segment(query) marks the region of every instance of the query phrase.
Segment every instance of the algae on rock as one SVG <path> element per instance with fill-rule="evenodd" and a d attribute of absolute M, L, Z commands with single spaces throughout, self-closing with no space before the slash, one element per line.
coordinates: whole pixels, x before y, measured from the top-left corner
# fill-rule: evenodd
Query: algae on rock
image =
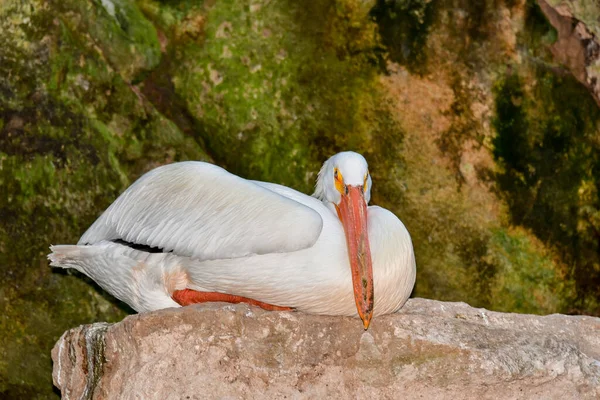
<path fill-rule="evenodd" d="M 81 277 L 49 269 L 45 257 L 49 244 L 74 243 L 92 222 L 136 177 L 159 164 L 188 159 L 213 161 L 244 177 L 283 183 L 309 194 L 322 161 L 338 150 L 353 149 L 366 155 L 373 178 L 373 203 L 389 208 L 404 221 L 414 241 L 418 267 L 416 295 L 461 301 L 498 310 L 537 313 L 572 311 L 598 313 L 596 232 L 599 225 L 596 151 L 598 110 L 585 91 L 553 58 L 549 47 L 557 36 L 533 1 L 419 0 L 311 0 L 307 2 L 252 0 L 206 2 L 141 0 L 29 1 L 6 0 L 0 4 L 0 189 L 6 196 L 0 198 L 0 309 L 0 395 L 11 397 L 52 397 L 49 351 L 62 332 L 76 324 L 121 319 L 127 310 Z M 554 164 L 543 164 L 547 155 Z"/>
<path fill-rule="evenodd" d="M 172 47 L 169 56 L 176 60 L 166 74 L 171 75 L 175 92 L 184 102 L 191 115 L 206 128 L 200 133 L 214 159 L 235 173 L 285 184 L 307 191 L 313 186 L 317 169 L 325 157 L 340 149 L 350 147 L 369 153 L 371 136 L 377 134 L 378 113 L 377 72 L 372 52 L 377 45 L 376 25 L 365 17 L 369 10 L 369 5 L 359 1 L 313 1 L 301 4 L 293 1 L 267 2 L 224 1 L 201 8 L 193 7 L 186 9 L 185 2 L 159 6 L 157 2 L 143 1 L 143 8 L 166 35 Z M 195 35 L 182 35 L 173 25 L 190 23 L 199 20 Z"/>
<path fill-rule="evenodd" d="M 0 308 L 2 312 L 0 330 L 0 393 L 10 398 L 49 397 L 52 393 L 49 350 L 58 337 L 70 326 L 100 320 L 116 321 L 124 317 L 123 307 L 81 278 L 48 269 L 45 256 L 51 243 L 74 243 L 96 217 L 136 177 L 153 166 L 179 159 L 208 159 L 193 138 L 184 136 L 173 123 L 162 116 L 128 82 L 145 70 L 153 68 L 160 57 L 158 41 L 153 27 L 131 2 L 114 3 L 119 22 L 98 2 L 31 2 L 7 1 L 0 8 L 0 173 L 2 223 L 0 227 Z"/>

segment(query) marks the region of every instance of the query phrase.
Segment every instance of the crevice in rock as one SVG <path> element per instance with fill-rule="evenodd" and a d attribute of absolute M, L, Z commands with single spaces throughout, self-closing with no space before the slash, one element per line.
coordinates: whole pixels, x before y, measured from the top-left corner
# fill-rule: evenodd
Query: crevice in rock
<path fill-rule="evenodd" d="M 110 325 L 106 323 L 98 323 L 85 326 L 82 332 L 85 344 L 85 359 L 83 365 L 86 370 L 87 381 L 81 399 L 91 400 L 99 384 L 103 374 L 103 368 L 106 361 L 104 354 L 105 352 L 105 340 L 104 336 Z"/>

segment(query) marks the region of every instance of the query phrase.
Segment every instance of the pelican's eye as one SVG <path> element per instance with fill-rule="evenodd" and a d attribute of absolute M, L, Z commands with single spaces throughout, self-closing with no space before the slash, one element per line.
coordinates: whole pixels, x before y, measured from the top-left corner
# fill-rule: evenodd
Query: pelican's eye
<path fill-rule="evenodd" d="M 345 194 L 346 191 L 343 177 L 341 173 L 338 169 L 339 168 L 335 168 L 334 171 L 334 176 L 336 191 L 337 189 L 340 194 Z"/>

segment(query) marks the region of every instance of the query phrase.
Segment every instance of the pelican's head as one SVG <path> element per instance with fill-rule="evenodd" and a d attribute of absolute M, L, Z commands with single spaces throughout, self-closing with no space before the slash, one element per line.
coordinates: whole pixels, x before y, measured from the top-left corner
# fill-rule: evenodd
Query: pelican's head
<path fill-rule="evenodd" d="M 369 326 L 373 313 L 373 283 L 372 262 L 368 236 L 367 213 L 367 205 L 370 199 L 371 181 L 367 163 L 363 156 L 354 152 L 342 152 L 331 157 L 324 164 L 319 173 L 314 196 L 325 202 L 333 205 L 342 224 L 345 233 L 352 275 L 354 294 L 358 312 L 366 330 Z"/>
<path fill-rule="evenodd" d="M 325 202 L 328 202 L 339 206 L 346 187 L 351 187 L 360 188 L 363 193 L 363 197 L 367 205 L 370 199 L 371 185 L 371 178 L 368 169 L 368 165 L 363 155 L 350 151 L 338 153 L 329 158 L 323 165 L 319 173 L 314 196 Z"/>

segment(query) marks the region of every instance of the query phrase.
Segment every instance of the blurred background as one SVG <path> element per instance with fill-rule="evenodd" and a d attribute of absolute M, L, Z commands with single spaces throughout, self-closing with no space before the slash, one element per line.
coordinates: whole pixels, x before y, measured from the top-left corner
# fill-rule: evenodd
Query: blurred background
<path fill-rule="evenodd" d="M 467 303 L 492 310 L 537 314 L 560 313 L 600 315 L 600 165 L 598 33 L 600 6 L 593 0 L 373 0 L 1 0 L 0 5 L 0 398 L 53 398 L 50 349 L 65 330 L 83 323 L 120 320 L 130 311 L 80 275 L 50 270 L 46 258 L 49 244 L 74 243 L 103 210 L 137 177 L 158 165 L 187 159 L 214 162 L 243 177 L 280 183 L 311 194 L 321 162 L 339 150 L 355 150 L 367 157 L 373 179 L 373 203 L 390 209 L 403 220 L 413 238 L 419 271 L 414 296 Z"/>

